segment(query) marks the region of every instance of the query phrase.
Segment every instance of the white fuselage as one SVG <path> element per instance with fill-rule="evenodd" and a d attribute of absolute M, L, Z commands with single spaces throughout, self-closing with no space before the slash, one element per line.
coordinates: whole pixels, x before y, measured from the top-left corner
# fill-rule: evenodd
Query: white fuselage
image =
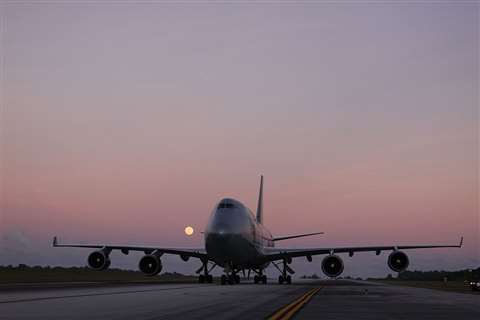
<path fill-rule="evenodd" d="M 256 268 L 261 267 L 264 263 L 262 260 L 265 248 L 274 246 L 272 235 L 260 222 L 259 224 L 251 211 L 240 202 L 229 198 L 224 198 L 215 207 L 212 213 L 204 234 L 206 251 L 218 265 L 231 267 L 236 269 L 241 268 Z"/>

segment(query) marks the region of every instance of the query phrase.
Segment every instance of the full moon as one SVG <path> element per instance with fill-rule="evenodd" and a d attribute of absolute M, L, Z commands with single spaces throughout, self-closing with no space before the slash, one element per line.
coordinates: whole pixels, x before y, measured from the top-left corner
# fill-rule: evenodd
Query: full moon
<path fill-rule="evenodd" d="M 187 226 L 184 231 L 186 235 L 190 236 L 194 233 L 194 229 L 191 226 Z"/>

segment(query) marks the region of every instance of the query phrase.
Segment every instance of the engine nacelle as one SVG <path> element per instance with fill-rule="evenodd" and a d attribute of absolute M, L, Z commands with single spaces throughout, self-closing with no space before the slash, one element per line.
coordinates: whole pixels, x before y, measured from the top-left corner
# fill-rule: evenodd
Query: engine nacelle
<path fill-rule="evenodd" d="M 152 254 L 147 254 L 140 259 L 139 264 L 139 268 L 142 272 L 148 276 L 154 276 L 161 272 L 162 268 L 162 264 L 160 259 L 158 255 Z"/>
<path fill-rule="evenodd" d="M 339 256 L 335 255 L 330 255 L 328 256 L 327 256 L 322 260 L 321 267 L 324 274 L 330 277 L 337 277 L 342 273 L 344 269 L 344 265 L 342 260 Z"/>
<path fill-rule="evenodd" d="M 95 251 L 91 253 L 88 257 L 88 263 L 89 267 L 95 270 L 103 270 L 107 269 L 110 265 L 110 260 L 108 255 L 105 251 L 101 250 L 97 251 Z"/>
<path fill-rule="evenodd" d="M 409 262 L 408 256 L 403 252 L 401 251 L 393 251 L 388 257 L 388 258 L 387 262 L 390 269 L 396 272 L 401 272 L 408 268 Z"/>

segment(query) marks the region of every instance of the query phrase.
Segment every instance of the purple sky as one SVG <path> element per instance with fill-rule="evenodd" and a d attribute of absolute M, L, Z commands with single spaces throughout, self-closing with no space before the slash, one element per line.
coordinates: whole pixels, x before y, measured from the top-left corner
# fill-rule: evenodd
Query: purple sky
<path fill-rule="evenodd" d="M 265 222 L 274 235 L 326 231 L 324 236 L 293 240 L 281 245 L 295 247 L 312 246 L 436 243 L 453 243 L 465 235 L 465 248 L 458 250 L 431 250 L 412 253 L 411 269 L 461 268 L 479 265 L 478 147 L 479 35 L 479 2 L 405 3 L 360 2 L 350 3 L 182 3 L 34 3 L 9 1 L 0 3 L 1 32 L 1 133 L 0 264 L 84 264 L 87 251 L 49 249 L 51 235 L 58 234 L 63 240 L 202 247 L 202 236 L 185 237 L 182 229 L 188 224 L 201 231 L 216 201 L 225 195 L 234 197 L 255 209 L 259 174 L 265 174 Z M 346 273 L 357 275 L 381 275 L 388 272 L 384 257 L 361 253 L 346 262 Z M 172 257 L 165 268 L 190 272 L 199 266 L 193 262 L 183 263 Z M 135 267 L 138 257 L 114 257 L 113 266 Z M 311 264 L 296 262 L 296 268 L 304 272 L 321 272 L 318 260 Z"/>

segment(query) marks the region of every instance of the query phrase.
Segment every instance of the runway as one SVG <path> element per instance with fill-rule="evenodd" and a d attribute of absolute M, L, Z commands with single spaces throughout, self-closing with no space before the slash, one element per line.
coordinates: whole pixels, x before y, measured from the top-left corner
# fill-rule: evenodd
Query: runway
<path fill-rule="evenodd" d="M 230 286 L 221 286 L 217 284 L 174 284 L 130 285 L 94 287 L 35 289 L 9 290 L 0 292 L 0 319 L 149 319 L 253 319 L 285 319 L 287 308 L 295 319 L 464 319 L 480 319 L 480 295 L 444 292 L 426 289 L 381 285 L 360 281 L 315 281 L 311 280 L 289 285 L 270 284 L 266 285 L 243 284 Z M 305 302 L 304 305 L 295 304 L 296 301 Z M 310 297 L 305 296 L 310 292 Z"/>

